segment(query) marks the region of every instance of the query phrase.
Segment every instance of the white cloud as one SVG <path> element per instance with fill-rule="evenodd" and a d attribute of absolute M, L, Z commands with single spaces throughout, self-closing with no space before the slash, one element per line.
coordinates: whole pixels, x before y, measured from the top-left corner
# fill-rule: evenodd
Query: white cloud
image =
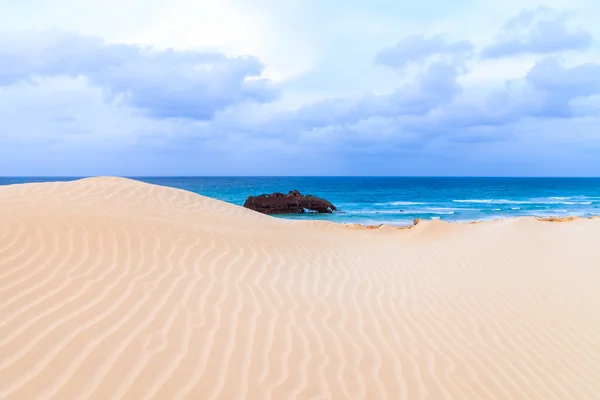
<path fill-rule="evenodd" d="M 286 166 L 282 173 L 309 173 L 297 165 L 307 161 L 312 173 L 356 174 L 368 166 L 373 173 L 466 173 L 469 163 L 482 162 L 481 173 L 493 172 L 529 152 L 531 171 L 538 170 L 551 155 L 571 162 L 571 171 L 586 171 L 593 159 L 577 153 L 598 147 L 598 93 L 580 88 L 589 85 L 597 67 L 571 68 L 600 61 L 598 47 L 567 54 L 558 50 L 564 62 L 533 80 L 524 79 L 535 65 L 547 65 L 539 54 L 521 55 L 517 58 L 482 60 L 478 53 L 496 37 L 504 22 L 527 8 L 540 6 L 540 0 L 491 2 L 470 0 L 413 2 L 318 0 L 200 0 L 111 0 L 87 3 L 76 0 L 30 0 L 0 4 L 0 25 L 4 30 L 0 54 L 30 55 L 0 64 L 0 114 L 4 125 L 0 134 L 0 172 L 21 164 L 23 173 L 39 173 L 48 164 L 56 165 L 57 174 L 83 164 L 89 173 L 155 174 L 268 173 L 270 166 Z M 561 10 L 572 7 L 571 23 L 598 39 L 600 27 L 592 17 L 600 12 L 600 3 L 593 0 L 549 0 L 543 3 Z M 68 31 L 72 37 L 93 37 L 96 42 L 64 43 L 49 53 L 39 33 L 50 27 Z M 441 38 L 430 53 L 418 55 L 416 64 L 401 38 L 406 37 Z M 377 53 L 396 46 L 399 64 L 410 64 L 399 72 L 373 62 Z M 263 77 L 274 78 L 282 96 L 279 101 L 253 86 Z M 232 56 L 202 68 L 185 57 L 210 54 Z M 38 34 L 27 46 L 17 40 L 13 30 Z M 456 43 L 473 43 L 474 50 L 453 58 Z M 133 44 L 153 44 L 156 58 L 148 57 Z M 543 157 L 535 153 L 535 143 L 545 137 Z M 19 145 L 24 161 L 6 149 Z M 126 157 L 108 165 L 107 155 Z M 393 159 L 412 160 L 397 167 Z M 115 62 L 113 55 L 120 52 L 127 53 Z M 578 73 L 586 74 L 586 80 L 576 80 Z M 557 90 L 554 77 L 563 79 Z M 207 105 L 198 113 L 198 103 Z"/>

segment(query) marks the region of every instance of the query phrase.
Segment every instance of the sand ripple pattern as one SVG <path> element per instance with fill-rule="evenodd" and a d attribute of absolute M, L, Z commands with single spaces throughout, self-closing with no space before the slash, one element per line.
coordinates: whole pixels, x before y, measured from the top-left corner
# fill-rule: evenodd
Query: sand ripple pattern
<path fill-rule="evenodd" d="M 577 220 L 562 224 L 525 219 L 468 225 L 450 225 L 437 221 L 419 224 L 414 229 L 359 229 L 325 223 L 293 222 L 271 218 L 191 193 L 118 178 L 94 178 L 74 182 L 19 185 L 0 188 L 0 399 L 541 399 L 600 399 L 600 220 Z"/>

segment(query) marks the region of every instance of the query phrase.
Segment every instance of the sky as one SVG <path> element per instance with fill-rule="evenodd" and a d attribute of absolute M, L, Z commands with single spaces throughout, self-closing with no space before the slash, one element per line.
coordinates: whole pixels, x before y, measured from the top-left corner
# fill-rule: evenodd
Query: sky
<path fill-rule="evenodd" d="M 455 0 L 175 0 L 105 0 L 98 2 L 75 0 L 0 0 L 0 176 L 77 176 L 110 175 L 130 176 L 365 175 L 402 176 L 600 176 L 600 2 L 596 0 Z"/>

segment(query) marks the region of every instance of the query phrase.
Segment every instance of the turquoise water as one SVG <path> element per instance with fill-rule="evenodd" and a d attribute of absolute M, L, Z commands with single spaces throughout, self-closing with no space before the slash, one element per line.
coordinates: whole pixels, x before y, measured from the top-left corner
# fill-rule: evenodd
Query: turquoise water
<path fill-rule="evenodd" d="M 286 193 L 290 190 L 297 189 L 304 194 L 312 194 L 330 200 L 341 211 L 331 215 L 306 214 L 298 216 L 281 216 L 282 218 L 305 219 L 320 219 L 343 223 L 377 224 L 382 223 L 397 225 L 411 224 L 414 218 L 431 219 L 437 218 L 450 221 L 473 221 L 522 216 L 589 216 L 600 215 L 600 178 L 488 178 L 370 177 L 164 177 L 151 178 L 134 178 L 156 184 L 183 189 L 239 205 L 243 204 L 247 196 L 278 191 Z M 0 184 L 63 180 L 70 178 L 0 178 Z"/>

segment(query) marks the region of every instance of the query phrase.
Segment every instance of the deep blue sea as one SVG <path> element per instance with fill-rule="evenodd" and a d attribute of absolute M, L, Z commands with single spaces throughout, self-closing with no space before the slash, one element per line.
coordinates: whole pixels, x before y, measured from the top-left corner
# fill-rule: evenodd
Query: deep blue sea
<path fill-rule="evenodd" d="M 286 193 L 290 190 L 297 189 L 304 194 L 312 194 L 329 200 L 341 210 L 333 215 L 313 214 L 280 217 L 299 219 L 321 219 L 344 223 L 409 225 L 416 218 L 455 221 L 473 221 L 522 216 L 587 216 L 600 215 L 600 178 L 485 178 L 413 177 L 161 177 L 152 178 L 136 178 L 151 183 L 179 188 L 239 205 L 243 204 L 247 196 L 278 191 Z M 76 178 L 20 178 L 0 178 L 0 185 L 44 181 L 71 180 Z"/>

